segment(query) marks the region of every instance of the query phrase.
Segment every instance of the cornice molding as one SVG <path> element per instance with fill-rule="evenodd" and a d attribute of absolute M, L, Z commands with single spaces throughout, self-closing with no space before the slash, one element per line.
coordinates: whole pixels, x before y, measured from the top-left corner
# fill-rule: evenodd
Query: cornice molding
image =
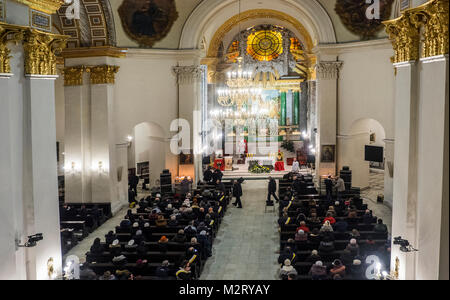
<path fill-rule="evenodd" d="M 126 57 L 127 52 L 127 48 L 120 48 L 109 46 L 102 46 L 98 47 L 89 47 L 71 48 L 67 48 L 62 51 L 61 56 L 64 58 L 74 58 L 95 57 L 106 57 L 121 58 Z"/>

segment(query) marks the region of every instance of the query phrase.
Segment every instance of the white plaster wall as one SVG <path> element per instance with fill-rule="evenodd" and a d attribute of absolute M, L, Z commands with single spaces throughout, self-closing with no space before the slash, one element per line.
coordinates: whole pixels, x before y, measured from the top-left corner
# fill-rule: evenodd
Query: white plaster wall
<path fill-rule="evenodd" d="M 62 154 L 64 151 L 64 146 L 65 124 L 65 107 L 64 84 L 64 79 L 61 74 L 60 77 L 55 80 L 55 101 L 56 123 L 56 138 L 59 143 L 59 156 L 58 175 L 64 175 L 64 171 L 62 167 L 64 166 L 64 155 Z"/>
<path fill-rule="evenodd" d="M 357 120 L 366 118 L 378 121 L 384 129 L 386 138 L 394 138 L 394 69 L 389 59 L 393 54 L 392 46 L 389 41 L 385 40 L 384 41 L 357 43 L 349 44 L 339 52 L 339 60 L 344 61 L 344 65 L 340 73 L 338 109 L 339 113 L 338 126 L 338 132 L 341 134 L 349 134 L 352 124 Z"/>

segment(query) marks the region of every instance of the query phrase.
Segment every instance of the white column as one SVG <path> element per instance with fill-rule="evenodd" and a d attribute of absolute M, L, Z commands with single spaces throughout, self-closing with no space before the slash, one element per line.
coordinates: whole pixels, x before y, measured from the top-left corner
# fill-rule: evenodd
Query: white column
<path fill-rule="evenodd" d="M 16 259 L 14 242 L 16 237 L 15 227 L 15 206 L 12 188 L 14 184 L 13 179 L 13 166 L 11 154 L 12 150 L 12 140 L 10 102 L 10 98 L 9 94 L 10 90 L 10 78 L 14 74 L 0 74 L 0 137 L 1 141 L 0 146 L 0 211 L 2 214 L 2 226 L 0 226 L 0 252 L 2 255 L 2 266 L 0 269 L 0 279 L 16 279 Z"/>
<path fill-rule="evenodd" d="M 416 136 L 417 126 L 417 93 L 416 89 L 417 85 L 417 66 L 415 61 L 394 64 L 397 69 L 397 75 L 395 81 L 395 124 L 396 144 L 394 158 L 393 216 L 392 225 L 392 237 L 402 236 L 403 238 L 408 239 L 411 244 L 415 246 L 416 236 L 417 208 L 417 140 Z M 402 253 L 397 245 L 392 245 L 391 260 L 391 267 L 394 268 L 396 256 L 400 259 L 399 279 L 414 280 L 415 253 Z"/>
<path fill-rule="evenodd" d="M 335 175 L 336 173 L 336 154 L 334 163 L 321 163 L 321 147 L 324 145 L 336 145 L 337 121 L 337 94 L 339 71 L 343 64 L 341 61 L 320 61 L 317 65 L 317 97 L 318 109 L 317 113 L 318 127 L 317 142 L 316 171 L 319 176 L 328 174 Z"/>
<path fill-rule="evenodd" d="M 65 135 L 64 139 L 65 147 L 65 203 L 88 203 L 92 202 L 91 175 L 91 154 L 90 150 L 91 136 L 91 122 L 90 118 L 91 112 L 91 107 L 88 84 L 80 84 L 82 85 L 64 86 L 65 102 Z M 88 76 L 85 73 L 84 77 Z"/>
<path fill-rule="evenodd" d="M 417 254 L 417 267 L 415 271 L 415 279 L 426 280 L 448 279 L 449 253 L 449 224 L 448 220 L 449 206 L 449 196 L 448 191 L 449 179 L 448 175 L 449 161 L 449 152 L 448 143 L 449 133 L 448 110 L 448 96 L 449 74 L 448 55 L 438 56 L 420 59 L 419 67 L 420 71 L 419 76 L 420 80 L 417 119 L 418 124 L 417 153 L 417 227 L 417 242 L 415 246 L 420 250 Z"/>
<path fill-rule="evenodd" d="M 187 120 L 189 122 L 191 135 L 190 142 L 191 148 L 194 152 L 194 166 L 179 166 L 179 176 L 185 176 L 189 175 L 193 177 L 195 183 L 202 179 L 202 156 L 201 152 L 202 148 L 202 138 L 201 134 L 202 130 L 202 105 L 203 93 L 202 82 L 204 79 L 205 73 L 205 69 L 198 65 L 193 65 L 189 66 L 178 66 L 173 68 L 178 77 L 179 99 L 179 118 Z"/>
<path fill-rule="evenodd" d="M 42 232 L 44 239 L 35 247 L 27 249 L 27 267 L 29 279 L 48 279 L 47 268 L 48 258 L 53 257 L 55 267 L 58 273 L 61 274 L 61 249 L 59 223 L 56 146 L 55 109 L 54 81 L 57 76 L 45 75 L 27 75 L 24 81 L 25 93 L 24 97 L 25 125 L 25 131 L 24 135 L 25 143 L 25 174 L 24 209 L 27 220 L 26 234 L 30 235 Z"/>

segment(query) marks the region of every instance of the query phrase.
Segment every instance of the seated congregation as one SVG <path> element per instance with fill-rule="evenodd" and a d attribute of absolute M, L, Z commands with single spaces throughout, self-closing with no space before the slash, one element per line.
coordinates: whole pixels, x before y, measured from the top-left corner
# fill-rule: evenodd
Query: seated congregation
<path fill-rule="evenodd" d="M 86 256 L 86 262 L 81 266 L 80 280 L 132 280 L 190 280 L 199 278 L 206 261 L 211 255 L 213 242 L 218 230 L 230 199 L 231 184 L 227 183 L 221 183 L 216 185 L 203 184 L 191 192 L 185 194 L 175 193 L 154 193 L 140 200 L 136 205 L 135 213 L 131 208 L 116 228 L 105 236 L 104 241 L 97 237 Z"/>
<path fill-rule="evenodd" d="M 280 267 L 279 275 L 282 280 L 361 280 L 366 279 L 365 274 L 367 268 L 366 259 L 369 255 L 376 255 L 380 260 L 385 268 L 389 269 L 390 259 L 390 244 L 387 227 L 381 219 L 377 219 L 363 202 L 359 195 L 353 193 L 343 193 L 342 198 L 335 195 L 330 197 L 322 196 L 317 193 L 311 194 L 303 188 L 306 184 L 299 184 L 299 181 L 308 181 L 309 179 L 295 177 L 280 180 L 280 199 L 279 212 L 280 216 L 278 220 L 280 236 L 280 254 L 278 260 Z"/>

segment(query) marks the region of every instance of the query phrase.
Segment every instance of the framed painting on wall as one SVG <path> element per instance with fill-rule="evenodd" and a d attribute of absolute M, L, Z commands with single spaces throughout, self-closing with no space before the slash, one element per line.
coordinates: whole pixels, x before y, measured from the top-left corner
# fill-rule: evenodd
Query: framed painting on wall
<path fill-rule="evenodd" d="M 186 154 L 182 152 L 181 154 L 180 152 L 179 159 L 179 164 L 182 165 L 190 165 L 194 164 L 193 154 L 193 150 L 192 149 L 189 151 L 184 151 L 189 153 Z"/>
<path fill-rule="evenodd" d="M 335 149 L 336 145 L 322 145 L 321 148 L 321 162 L 324 163 L 334 163 L 335 161 Z"/>
<path fill-rule="evenodd" d="M 159 41 L 166 37 L 175 22 L 178 18 L 178 13 L 176 7 L 175 0 L 124 0 L 118 10 L 121 20 L 123 28 L 129 37 L 140 44 L 140 46 L 151 47 L 153 46 L 155 42 Z"/>

